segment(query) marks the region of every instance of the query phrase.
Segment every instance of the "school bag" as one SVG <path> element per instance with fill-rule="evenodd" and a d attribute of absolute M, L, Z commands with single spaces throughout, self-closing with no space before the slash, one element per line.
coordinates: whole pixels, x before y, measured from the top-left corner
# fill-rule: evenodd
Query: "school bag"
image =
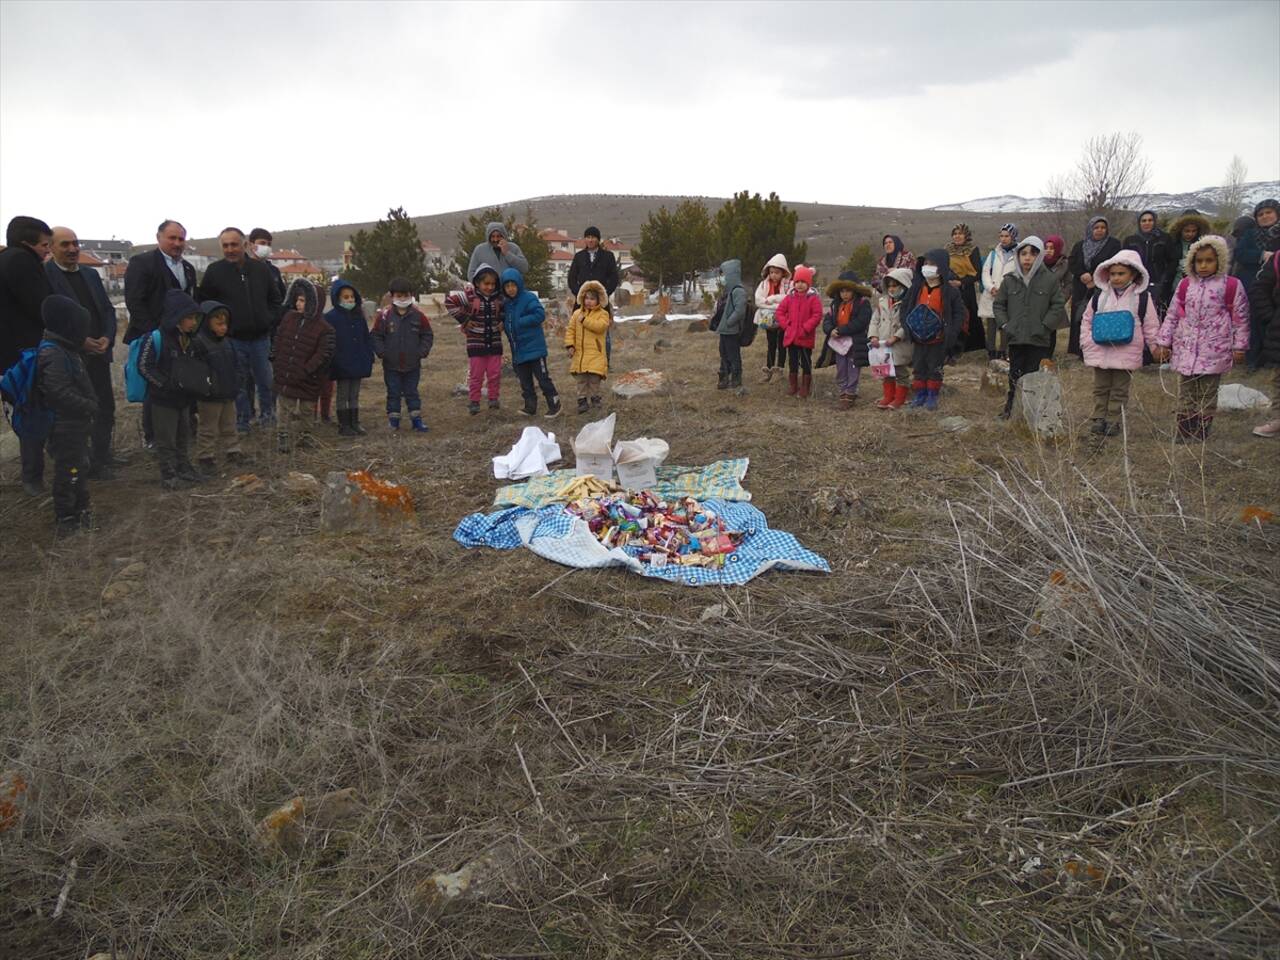
<path fill-rule="evenodd" d="M 915 341 L 924 344 L 932 343 L 942 339 L 943 331 L 943 324 L 941 318 L 927 305 L 922 303 L 916 305 L 908 314 L 904 323 L 905 327 Z"/>
<path fill-rule="evenodd" d="M 743 325 L 739 335 L 739 342 L 741 347 L 749 347 L 754 341 L 758 327 L 755 321 L 756 307 L 753 296 L 747 293 L 747 301 L 746 310 L 743 320 Z"/>
<path fill-rule="evenodd" d="M 1233 276 L 1227 275 L 1226 280 L 1225 296 L 1228 308 L 1234 300 L 1236 293 L 1240 286 L 1240 280 Z M 1184 277 L 1179 283 L 1176 293 L 1176 299 L 1181 309 L 1185 310 L 1186 293 L 1191 277 Z"/>
<path fill-rule="evenodd" d="M 38 351 L 46 346 L 55 346 L 49 341 L 43 340 L 34 348 L 26 348 L 21 352 L 19 360 L 0 377 L 0 392 L 12 406 L 12 410 L 6 409 L 6 416 L 15 434 L 24 439 L 39 441 L 46 440 L 52 430 L 55 417 L 54 412 L 43 403 L 36 388 Z"/>
<path fill-rule="evenodd" d="M 1100 346 L 1126 345 L 1132 342 L 1135 329 L 1135 318 L 1132 312 L 1127 310 L 1118 310 L 1098 312 L 1101 289 L 1094 289 L 1091 296 L 1091 305 L 1095 312 L 1092 323 L 1091 335 L 1094 343 Z M 1139 294 L 1138 317 L 1146 315 L 1149 298 L 1148 291 L 1145 290 Z"/>
<path fill-rule="evenodd" d="M 124 369 L 126 400 L 131 403 L 145 402 L 148 394 L 148 382 L 141 372 L 140 367 L 142 349 L 147 337 L 140 337 L 129 343 L 129 350 Z M 150 334 L 153 350 L 157 355 L 161 347 L 161 332 L 158 328 Z"/>

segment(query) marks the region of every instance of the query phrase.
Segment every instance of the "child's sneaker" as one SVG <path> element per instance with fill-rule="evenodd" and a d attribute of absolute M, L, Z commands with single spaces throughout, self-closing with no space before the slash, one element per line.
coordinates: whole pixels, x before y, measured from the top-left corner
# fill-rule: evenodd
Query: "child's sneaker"
<path fill-rule="evenodd" d="M 424 433 L 429 432 L 429 428 L 422 420 L 421 416 L 414 416 L 412 419 L 412 428 L 415 432 Z"/>
<path fill-rule="evenodd" d="M 400 426 L 400 414 L 388 414 L 388 425 L 391 430 L 399 430 Z"/>
<path fill-rule="evenodd" d="M 473 401 L 468 403 L 468 411 L 470 415 L 477 415 L 480 411 L 480 403 Z"/>
<path fill-rule="evenodd" d="M 584 415 L 588 413 L 588 399 L 584 397 L 579 397 L 577 401 L 577 411 L 579 415 Z"/>
<path fill-rule="evenodd" d="M 490 399 L 488 402 L 488 409 L 492 410 L 496 410 L 500 409 L 500 404 L 499 400 L 495 399 Z"/>
<path fill-rule="evenodd" d="M 554 395 L 547 398 L 548 412 L 543 416 L 547 419 L 553 419 L 559 416 L 562 411 L 562 404 L 558 397 Z"/>
<path fill-rule="evenodd" d="M 602 408 L 602 397 L 598 396 L 592 396 L 590 399 L 590 406 L 593 408 Z"/>
<path fill-rule="evenodd" d="M 520 411 L 526 416 L 534 416 L 537 412 L 537 404 L 536 399 L 531 401 L 525 401 Z"/>
<path fill-rule="evenodd" d="M 1097 436 L 1105 436 L 1107 431 L 1107 423 L 1105 419 L 1097 418 L 1092 421 L 1089 433 Z"/>

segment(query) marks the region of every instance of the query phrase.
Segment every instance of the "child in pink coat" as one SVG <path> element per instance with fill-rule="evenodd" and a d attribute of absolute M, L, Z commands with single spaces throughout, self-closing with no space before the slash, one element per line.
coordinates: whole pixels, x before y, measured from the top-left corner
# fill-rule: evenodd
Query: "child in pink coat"
<path fill-rule="evenodd" d="M 1100 264 L 1093 274 L 1094 290 L 1082 316 L 1080 339 L 1084 363 L 1094 369 L 1092 434 L 1112 436 L 1119 432 L 1122 413 L 1128 401 L 1133 371 L 1142 367 L 1144 347 L 1155 342 L 1159 329 L 1156 305 L 1148 290 L 1150 278 L 1138 252 L 1126 249 Z M 1095 316 L 1113 312 L 1128 312 L 1133 318 L 1132 339 L 1127 343 L 1097 343 L 1093 337 L 1093 321 Z"/>
<path fill-rule="evenodd" d="M 1212 424 L 1221 376 L 1236 363 L 1242 363 L 1249 343 L 1249 313 L 1247 293 L 1239 279 L 1228 275 L 1229 251 L 1224 238 L 1210 235 L 1199 239 L 1190 245 L 1182 266 L 1185 275 L 1174 292 L 1156 340 L 1158 347 L 1153 353 L 1158 360 L 1167 360 L 1180 377 L 1177 419 L 1177 439 L 1181 442 L 1202 441 L 1207 439 Z"/>
<path fill-rule="evenodd" d="M 812 288 L 815 271 L 812 267 L 801 265 L 795 268 L 793 276 L 793 288 L 778 306 L 775 317 L 778 326 L 783 332 L 783 346 L 787 349 L 789 368 L 789 384 L 788 395 L 808 398 L 812 388 L 812 351 L 815 345 L 816 331 L 822 320 L 823 309 L 821 298 Z"/>

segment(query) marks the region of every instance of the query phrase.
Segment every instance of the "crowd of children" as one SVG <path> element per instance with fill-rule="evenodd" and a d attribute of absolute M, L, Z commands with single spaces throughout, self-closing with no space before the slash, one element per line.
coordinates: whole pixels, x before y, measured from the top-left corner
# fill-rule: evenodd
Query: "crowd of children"
<path fill-rule="evenodd" d="M 720 338 L 721 386 L 741 386 L 740 326 L 754 322 L 768 332 L 763 383 L 786 364 L 789 396 L 807 400 L 813 392 L 813 368 L 835 365 L 838 407 L 853 407 L 866 366 L 883 382 L 877 409 L 938 408 L 947 364 L 976 335 L 991 357 L 1008 357 L 1008 393 L 999 417 L 1010 417 L 1018 381 L 1052 358 L 1059 329 L 1071 329 L 1071 345 L 1093 371 L 1092 434 L 1105 438 L 1122 430 L 1134 372 L 1153 359 L 1179 375 L 1175 437 L 1182 442 L 1205 441 L 1211 433 L 1221 376 L 1250 357 L 1280 367 L 1280 203 L 1265 201 L 1250 224 L 1235 224 L 1235 251 L 1192 210 L 1162 232 L 1151 210 L 1138 216 L 1138 232 L 1120 246 L 1104 217 L 1094 217 L 1068 257 L 1061 236 L 1020 238 L 1014 223 L 1001 226 L 998 245 L 983 259 L 966 224 L 955 225 L 950 244 L 915 258 L 896 236 L 887 236 L 870 285 L 848 270 L 827 286 L 825 310 L 810 265 L 791 267 L 781 252 L 764 263 L 753 297 L 742 284 L 738 260 L 723 264 L 727 295 Z M 420 390 L 422 367 L 434 344 L 434 332 L 407 279 L 394 278 L 370 328 L 358 289 L 337 279 L 327 293 L 305 278 L 291 283 L 271 347 L 278 449 L 282 454 L 311 444 L 314 415 L 329 389 L 336 394 L 339 436 L 360 436 L 360 383 L 371 376 L 375 357 L 381 361 L 389 429 L 399 430 L 403 406 L 415 432 L 427 432 Z M 226 304 L 168 290 L 157 330 L 137 341 L 129 360 L 150 404 L 161 486 L 170 490 L 201 483 L 218 472 L 220 459 L 233 470 L 244 462 L 234 406 L 239 384 Z M 540 390 L 548 419 L 561 414 L 562 402 L 548 366 L 545 309 L 515 266 L 500 269 L 482 260 L 464 288 L 445 297 L 445 309 L 459 324 L 468 358 L 468 412 L 499 408 L 505 346 L 509 344 L 525 415 L 537 415 Z M 31 360 L 32 389 L 50 418 L 42 436 L 55 465 L 52 503 L 59 532 L 91 527 L 87 481 L 88 439 L 97 402 L 81 356 L 88 312 L 70 297 L 53 295 L 41 307 L 45 334 Z M 613 317 L 608 293 L 599 282 L 581 285 L 563 337 L 580 415 L 601 407 Z M 1257 427 L 1257 436 L 1280 437 L 1280 419 Z M 812 358 L 819 326 L 826 336 L 816 365 Z"/>

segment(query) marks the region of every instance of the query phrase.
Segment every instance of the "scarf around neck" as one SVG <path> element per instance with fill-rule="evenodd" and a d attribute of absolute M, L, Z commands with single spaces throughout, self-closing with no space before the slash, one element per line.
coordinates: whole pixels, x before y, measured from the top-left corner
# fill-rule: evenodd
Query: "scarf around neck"
<path fill-rule="evenodd" d="M 1095 256 L 1109 238 L 1109 224 L 1104 216 L 1096 216 L 1091 218 L 1086 229 L 1083 241 L 1083 252 L 1086 263 L 1092 262 Z M 1092 235 L 1094 226 L 1100 222 L 1108 224 L 1108 234 L 1100 240 L 1094 240 Z"/>

